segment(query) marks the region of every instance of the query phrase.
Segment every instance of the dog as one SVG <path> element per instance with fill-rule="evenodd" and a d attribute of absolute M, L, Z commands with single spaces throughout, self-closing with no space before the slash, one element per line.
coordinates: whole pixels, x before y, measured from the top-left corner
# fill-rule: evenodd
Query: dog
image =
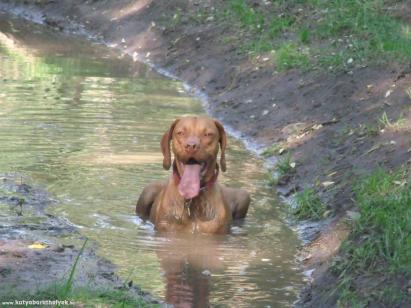
<path fill-rule="evenodd" d="M 208 117 L 202 116 L 200 117 L 185 117 L 175 120 L 164 134 L 161 140 L 161 149 L 163 156 L 163 168 L 169 170 L 172 166 L 172 175 L 165 181 L 157 181 L 146 186 L 139 197 L 136 207 L 136 214 L 143 218 L 149 218 L 157 230 L 161 231 L 221 234 L 229 231 L 229 226 L 233 219 L 240 219 L 246 216 L 250 202 L 250 195 L 245 190 L 230 188 L 221 185 L 217 182 L 219 171 L 226 172 L 225 154 L 227 143 L 226 133 L 221 123 Z M 221 147 L 220 162 L 219 165 L 216 158 Z M 172 162 L 170 143 L 174 157 Z"/>

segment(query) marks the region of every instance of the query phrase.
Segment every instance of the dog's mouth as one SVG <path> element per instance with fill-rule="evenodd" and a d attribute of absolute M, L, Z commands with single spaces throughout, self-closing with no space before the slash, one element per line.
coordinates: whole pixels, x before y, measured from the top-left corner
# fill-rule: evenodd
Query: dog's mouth
<path fill-rule="evenodd" d="M 205 175 L 207 168 L 207 162 L 200 162 L 193 158 L 189 158 L 186 163 L 180 162 L 183 168 L 180 182 L 178 186 L 178 190 L 181 196 L 182 196 L 186 199 L 191 199 L 195 197 L 199 194 L 200 190 L 200 186 L 201 178 Z"/>
<path fill-rule="evenodd" d="M 199 162 L 195 159 L 194 158 L 190 158 L 184 165 L 184 166 L 191 165 L 200 165 L 200 175 L 203 176 L 204 176 L 205 172 L 207 168 L 207 162 Z"/>

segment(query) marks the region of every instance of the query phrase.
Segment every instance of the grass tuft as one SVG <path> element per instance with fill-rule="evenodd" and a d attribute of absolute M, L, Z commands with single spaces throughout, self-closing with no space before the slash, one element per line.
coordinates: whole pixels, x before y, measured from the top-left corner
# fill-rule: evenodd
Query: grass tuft
<path fill-rule="evenodd" d="M 71 269 L 70 272 L 69 276 L 63 290 L 63 297 L 67 297 L 67 296 L 70 292 L 72 290 L 74 277 L 75 272 L 79 261 L 81 256 L 83 253 L 85 248 L 88 241 L 88 239 L 86 239 L 83 244 L 79 252 Z"/>
<path fill-rule="evenodd" d="M 275 168 L 279 175 L 279 179 L 280 178 L 291 175 L 291 174 L 295 173 L 295 162 L 294 164 L 291 160 L 291 155 L 288 154 L 277 161 Z"/>
<path fill-rule="evenodd" d="M 320 198 L 318 196 L 312 188 L 308 188 L 303 191 L 296 194 L 295 198 L 296 202 L 296 206 L 293 210 L 293 214 L 299 219 L 310 219 L 317 220 L 323 218 L 326 208 L 325 204 L 321 202 Z"/>
<path fill-rule="evenodd" d="M 275 58 L 276 66 L 279 71 L 283 71 L 288 70 L 294 68 L 307 68 L 309 64 L 309 60 L 308 56 L 299 49 L 296 45 L 289 43 L 285 43 L 277 50 L 275 54 Z"/>
<path fill-rule="evenodd" d="M 340 299 L 343 304 L 349 304 L 354 295 L 363 301 L 367 301 L 366 295 L 356 294 L 355 282 L 350 278 L 355 276 L 366 277 L 371 280 L 375 277 L 384 277 L 383 281 L 395 280 L 399 275 L 409 280 L 411 275 L 411 186 L 405 169 L 395 173 L 379 170 L 358 183 L 355 189 L 355 200 L 360 212 L 360 218 L 354 222 L 353 231 L 348 240 L 343 243 L 342 248 L 343 255 L 342 259 L 336 261 L 332 269 L 338 276 L 339 282 Z M 381 283 L 374 288 L 376 293 L 385 294 L 378 299 L 383 305 L 396 306 L 406 297 L 405 290 L 393 283 L 392 290 L 388 290 L 385 283 Z"/>
<path fill-rule="evenodd" d="M 282 143 L 277 142 L 279 143 L 274 143 L 270 146 L 264 149 L 264 151 L 260 154 L 264 157 L 271 157 L 275 155 L 280 155 L 284 153 L 286 151 L 285 147 L 286 146 Z"/>

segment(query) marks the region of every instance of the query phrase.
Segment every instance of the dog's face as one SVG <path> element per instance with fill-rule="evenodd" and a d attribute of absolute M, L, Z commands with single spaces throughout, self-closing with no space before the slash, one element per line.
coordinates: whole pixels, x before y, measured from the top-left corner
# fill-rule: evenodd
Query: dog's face
<path fill-rule="evenodd" d="M 200 182 L 205 182 L 214 176 L 219 148 L 221 146 L 221 155 L 220 162 L 221 170 L 225 171 L 226 167 L 225 160 L 226 136 L 223 126 L 218 122 L 207 117 L 185 117 L 174 121 L 169 129 L 164 135 L 161 142 L 161 146 L 164 157 L 163 163 L 163 167 L 168 170 L 171 165 L 170 141 L 172 140 L 172 148 L 178 172 L 181 177 L 181 181 L 179 185 L 179 191 L 181 195 L 187 199 L 195 198 L 199 192 Z"/>

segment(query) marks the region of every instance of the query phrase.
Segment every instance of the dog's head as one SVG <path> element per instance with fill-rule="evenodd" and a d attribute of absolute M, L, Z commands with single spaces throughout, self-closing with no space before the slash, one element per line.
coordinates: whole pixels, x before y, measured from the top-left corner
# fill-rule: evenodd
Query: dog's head
<path fill-rule="evenodd" d="M 179 185 L 179 192 L 184 198 L 189 199 L 193 198 L 199 194 L 200 184 L 208 181 L 214 176 L 217 165 L 217 154 L 221 146 L 220 167 L 223 172 L 226 170 L 225 153 L 227 140 L 225 131 L 223 127 L 219 122 L 207 117 L 185 117 L 176 120 L 172 123 L 169 129 L 163 136 L 161 142 L 161 148 L 164 156 L 163 163 L 164 169 L 168 170 L 171 165 L 171 156 L 170 143 L 172 140 L 172 149 L 178 174 L 181 178 Z"/>

